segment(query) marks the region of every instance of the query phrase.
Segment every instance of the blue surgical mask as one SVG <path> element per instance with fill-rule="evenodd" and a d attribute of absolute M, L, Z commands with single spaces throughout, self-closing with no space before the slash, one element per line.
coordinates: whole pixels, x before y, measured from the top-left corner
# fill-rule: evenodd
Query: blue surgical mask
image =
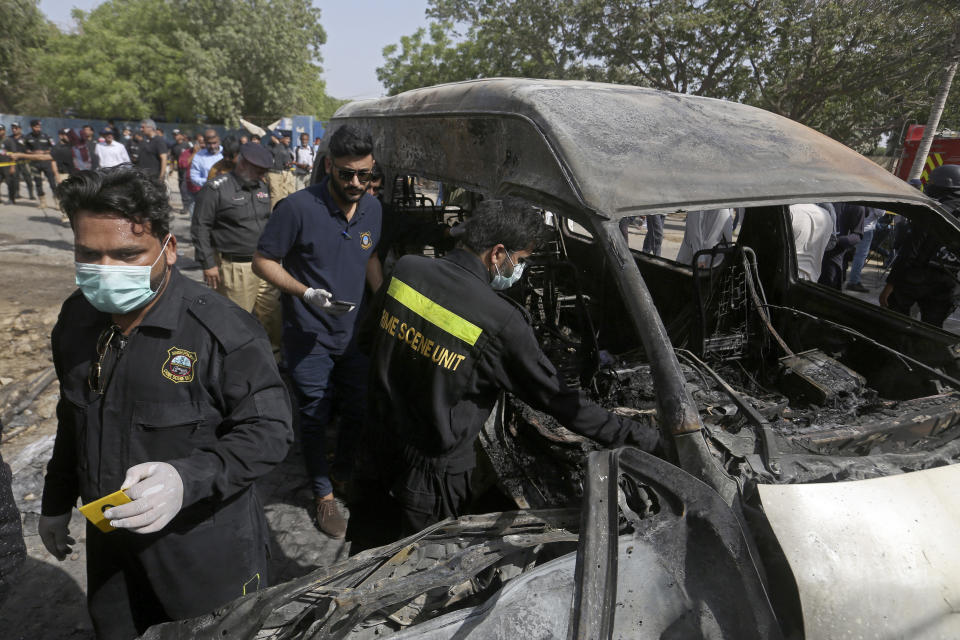
<path fill-rule="evenodd" d="M 104 265 L 75 262 L 76 274 L 76 284 L 93 307 L 102 312 L 121 315 L 143 307 L 158 294 L 151 286 L 151 270 L 164 255 L 164 250 L 171 236 L 168 235 L 157 259 L 150 266 L 130 265 Z"/>
<path fill-rule="evenodd" d="M 497 272 L 493 277 L 491 281 L 491 287 L 495 290 L 505 290 L 511 287 L 521 278 L 524 271 L 524 263 L 516 264 L 513 261 L 508 252 L 507 257 L 513 267 L 513 270 L 510 276 L 505 276 L 501 275 L 498 265 L 494 265 Z"/>

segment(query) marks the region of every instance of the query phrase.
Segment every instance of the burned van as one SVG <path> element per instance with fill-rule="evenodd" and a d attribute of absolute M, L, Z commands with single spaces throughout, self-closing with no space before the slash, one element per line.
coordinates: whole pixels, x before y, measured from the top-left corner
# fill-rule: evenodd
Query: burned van
<path fill-rule="evenodd" d="M 480 434 L 486 461 L 477 480 L 501 493 L 517 510 L 460 518 L 239 601 L 215 616 L 192 622 L 192 637 L 335 638 L 715 638 L 960 637 L 960 565 L 952 534 L 960 527 L 960 341 L 952 316 L 940 327 L 878 305 L 895 242 L 868 254 L 862 281 L 874 289 L 854 293 L 816 282 L 826 244 L 839 233 L 838 210 L 860 206 L 939 239 L 944 251 L 960 254 L 960 223 L 938 204 L 854 151 L 793 121 L 742 104 L 634 87 L 578 82 L 496 79 L 451 84 L 345 105 L 328 127 L 349 123 L 373 135 L 392 215 L 430 224 L 454 224 L 484 198 L 516 195 L 542 210 L 552 235 L 528 262 L 527 275 L 508 294 L 527 308 L 543 348 L 568 382 L 611 410 L 656 424 L 671 444 L 665 460 L 631 449 L 605 451 L 513 397 L 504 397 Z M 444 248 L 406 233 L 391 251 L 441 254 Z M 800 217 L 832 210 L 835 216 L 804 226 Z"/>

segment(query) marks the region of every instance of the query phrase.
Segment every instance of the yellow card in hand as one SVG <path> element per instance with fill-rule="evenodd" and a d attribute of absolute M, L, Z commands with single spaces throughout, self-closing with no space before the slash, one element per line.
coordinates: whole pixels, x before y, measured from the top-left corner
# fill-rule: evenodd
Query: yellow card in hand
<path fill-rule="evenodd" d="M 109 524 L 109 520 L 104 516 L 103 512 L 107 509 L 131 502 L 131 499 L 125 494 L 123 490 L 119 490 L 111 494 L 82 506 L 79 509 L 84 516 L 101 531 L 109 532 L 116 529 Z"/>

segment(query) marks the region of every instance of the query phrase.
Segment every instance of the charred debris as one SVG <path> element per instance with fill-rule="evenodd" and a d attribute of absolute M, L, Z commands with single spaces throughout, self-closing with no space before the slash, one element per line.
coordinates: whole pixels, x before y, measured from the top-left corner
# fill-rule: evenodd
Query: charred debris
<path fill-rule="evenodd" d="M 755 257 L 750 247 L 728 247 L 702 252 L 694 267 L 695 300 L 674 317 L 663 317 L 672 334 L 688 390 L 696 403 L 711 450 L 740 485 L 743 498 L 751 496 L 756 483 L 796 483 L 869 478 L 948 464 L 960 457 L 960 381 L 864 335 L 856 330 L 796 309 L 767 303 Z M 572 263 L 564 259 L 562 243 L 539 255 L 518 298 L 530 312 L 540 343 L 570 385 L 582 388 L 603 406 L 641 420 L 656 420 L 656 392 L 643 349 L 636 346 L 615 354 L 600 347 L 593 318 L 607 310 L 595 287 L 589 292 Z M 515 398 L 508 398 L 503 409 L 488 422 L 481 440 L 504 490 L 522 507 L 543 507 L 567 504 L 582 493 L 581 463 L 584 453 L 597 447 Z M 903 377 L 874 374 L 892 362 Z"/>

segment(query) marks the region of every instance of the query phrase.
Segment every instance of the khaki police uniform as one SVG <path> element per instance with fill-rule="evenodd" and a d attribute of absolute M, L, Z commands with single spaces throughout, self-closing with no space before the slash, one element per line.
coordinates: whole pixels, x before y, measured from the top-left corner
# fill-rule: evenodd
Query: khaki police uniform
<path fill-rule="evenodd" d="M 290 148 L 279 142 L 269 149 L 274 158 L 274 162 L 265 179 L 269 187 L 271 210 L 281 200 L 296 192 L 298 188 L 295 176 L 291 167 L 294 162 L 293 152 Z"/>
<path fill-rule="evenodd" d="M 276 357 L 280 354 L 281 327 L 280 291 L 253 273 L 252 260 L 258 240 L 271 213 L 270 198 L 267 186 L 263 181 L 245 183 L 235 173 L 231 172 L 209 180 L 198 193 L 191 225 L 191 234 L 197 261 L 205 270 L 218 265 L 220 273 L 220 284 L 217 291 L 257 317 L 266 330 Z"/>

